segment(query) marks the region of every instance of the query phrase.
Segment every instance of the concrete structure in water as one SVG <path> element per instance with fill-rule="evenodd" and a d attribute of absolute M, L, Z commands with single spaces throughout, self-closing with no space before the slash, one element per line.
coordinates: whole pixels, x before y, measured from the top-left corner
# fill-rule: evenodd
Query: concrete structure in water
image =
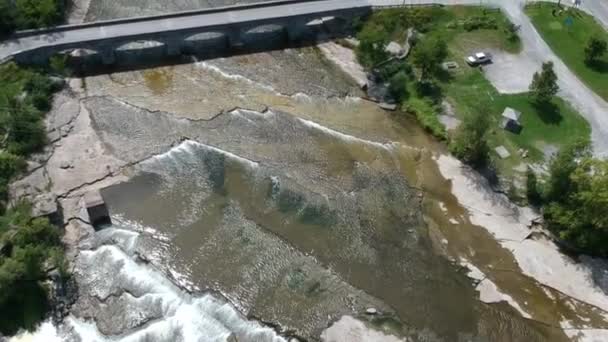
<path fill-rule="evenodd" d="M 96 228 L 100 225 L 106 224 L 110 224 L 111 222 L 109 211 L 99 191 L 88 192 L 84 197 L 85 207 L 89 216 L 89 222 Z"/>
<path fill-rule="evenodd" d="M 315 40 L 316 27 L 330 21 L 345 24 L 358 17 L 368 14 L 372 8 L 367 0 L 283 0 L 193 11 L 157 16 L 132 18 L 73 25 L 59 26 L 54 28 L 19 32 L 10 40 L 0 43 L 0 61 L 13 60 L 29 64 L 46 63 L 51 56 L 77 50 L 84 51 L 88 55 L 95 55 L 104 64 L 113 64 L 123 58 L 128 58 L 129 51 L 136 51 L 148 50 L 148 54 L 166 56 L 178 56 L 182 54 L 197 54 L 209 49 L 248 47 L 279 39 L 286 41 Z"/>

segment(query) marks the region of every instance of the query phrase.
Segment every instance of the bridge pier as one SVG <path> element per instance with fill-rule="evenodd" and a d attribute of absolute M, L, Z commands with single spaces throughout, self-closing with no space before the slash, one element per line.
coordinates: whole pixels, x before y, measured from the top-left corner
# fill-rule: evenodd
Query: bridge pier
<path fill-rule="evenodd" d="M 241 33 L 241 29 L 237 27 L 231 27 L 226 33 L 228 41 L 228 44 L 230 48 L 241 48 L 244 46 L 244 42 L 242 40 Z"/>
<path fill-rule="evenodd" d="M 173 39 L 169 38 L 164 41 L 164 42 L 166 46 L 167 55 L 171 57 L 173 57 L 181 55 L 182 51 L 182 41 L 179 39 Z"/>
<path fill-rule="evenodd" d="M 111 65 L 115 63 L 116 59 L 115 52 L 113 48 L 111 47 L 106 47 L 98 51 L 101 57 L 101 60 L 104 65 Z"/>
<path fill-rule="evenodd" d="M 298 42 L 308 40 L 315 40 L 315 33 L 307 25 L 309 20 L 305 19 L 299 19 L 297 20 L 293 20 L 289 22 L 285 27 L 285 32 L 286 30 L 287 37 L 290 42 Z"/>

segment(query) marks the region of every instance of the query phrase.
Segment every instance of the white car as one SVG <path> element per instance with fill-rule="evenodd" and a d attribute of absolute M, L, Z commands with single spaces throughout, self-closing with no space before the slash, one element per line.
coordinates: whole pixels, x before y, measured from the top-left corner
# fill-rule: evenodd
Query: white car
<path fill-rule="evenodd" d="M 476 66 L 486 64 L 491 62 L 492 61 L 492 57 L 490 54 L 482 52 L 478 52 L 472 55 L 471 55 L 466 58 L 466 62 L 471 66 Z"/>

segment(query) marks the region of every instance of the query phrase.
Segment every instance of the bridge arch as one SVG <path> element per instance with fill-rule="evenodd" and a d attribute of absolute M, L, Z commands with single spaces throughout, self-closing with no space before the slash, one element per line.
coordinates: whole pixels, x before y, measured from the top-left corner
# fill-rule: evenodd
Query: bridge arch
<path fill-rule="evenodd" d="M 160 60 L 167 55 L 167 45 L 164 41 L 156 40 L 147 40 L 140 39 L 131 41 L 122 42 L 114 46 L 113 51 L 116 60 L 120 62 L 120 64 L 136 64 L 142 62 L 156 60 Z"/>
<path fill-rule="evenodd" d="M 228 33 L 221 31 L 206 31 L 185 36 L 182 42 L 182 51 L 188 54 L 203 54 L 208 52 L 213 49 L 219 49 L 223 50 L 229 48 L 229 42 Z"/>
<path fill-rule="evenodd" d="M 51 57 L 55 56 L 59 56 L 65 58 L 66 63 L 71 66 L 81 66 L 96 65 L 101 63 L 101 55 L 100 51 L 92 47 L 79 47 L 77 48 L 72 48 L 55 51 Z"/>
<path fill-rule="evenodd" d="M 241 41 L 247 46 L 255 48 L 256 47 L 261 47 L 274 46 L 284 42 L 287 38 L 287 24 L 279 23 L 266 23 L 248 27 L 241 30 Z"/>

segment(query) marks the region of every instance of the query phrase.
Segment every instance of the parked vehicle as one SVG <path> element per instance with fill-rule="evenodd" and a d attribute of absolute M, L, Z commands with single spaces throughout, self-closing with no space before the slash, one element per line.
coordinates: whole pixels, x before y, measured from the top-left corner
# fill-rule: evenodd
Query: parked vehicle
<path fill-rule="evenodd" d="M 471 66 L 477 66 L 490 63 L 492 62 L 492 56 L 488 53 L 482 52 L 478 52 L 471 55 L 466 58 L 466 62 Z"/>

